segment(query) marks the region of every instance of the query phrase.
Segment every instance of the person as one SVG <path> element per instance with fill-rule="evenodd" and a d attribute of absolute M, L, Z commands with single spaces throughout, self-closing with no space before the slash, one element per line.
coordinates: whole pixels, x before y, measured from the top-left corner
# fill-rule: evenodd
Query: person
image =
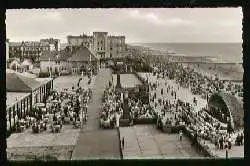
<path fill-rule="evenodd" d="M 229 135 L 228 142 L 228 149 L 231 149 L 232 144 L 232 140 L 230 136 Z"/>
<path fill-rule="evenodd" d="M 197 141 L 197 136 L 198 138 L 197 130 L 194 134 L 194 139 L 192 145 L 196 145 Z"/>
<path fill-rule="evenodd" d="M 124 145 L 125 141 L 123 136 L 122 141 L 122 149 L 124 149 Z"/>
<path fill-rule="evenodd" d="M 243 133 L 241 133 L 240 138 L 240 145 L 243 145 L 243 140 L 244 138 Z"/>
<path fill-rule="evenodd" d="M 180 141 L 182 141 L 183 134 L 182 130 L 180 130 L 179 135 Z"/>

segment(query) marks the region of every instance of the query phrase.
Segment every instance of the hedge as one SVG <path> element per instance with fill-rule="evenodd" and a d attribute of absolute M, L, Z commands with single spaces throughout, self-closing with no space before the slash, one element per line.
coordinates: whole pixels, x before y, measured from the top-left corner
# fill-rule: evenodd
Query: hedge
<path fill-rule="evenodd" d="M 155 124 L 156 123 L 155 118 L 142 118 L 138 119 L 134 119 L 134 124 Z"/>
<path fill-rule="evenodd" d="M 40 78 L 46 78 L 50 76 L 50 73 L 46 72 L 40 72 L 39 75 Z"/>

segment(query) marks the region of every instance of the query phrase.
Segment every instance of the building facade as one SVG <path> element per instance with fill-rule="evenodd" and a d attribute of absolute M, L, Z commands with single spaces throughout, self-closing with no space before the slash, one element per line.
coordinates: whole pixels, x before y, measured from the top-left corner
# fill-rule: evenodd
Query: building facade
<path fill-rule="evenodd" d="M 49 43 L 47 42 L 28 41 L 27 41 L 25 42 L 10 42 L 9 45 L 9 57 L 12 58 L 18 58 L 21 60 L 25 58 L 30 59 L 34 62 L 35 61 L 39 61 L 41 53 L 44 51 L 50 51 L 51 47 Z"/>
<path fill-rule="evenodd" d="M 60 40 L 58 39 L 49 38 L 47 39 L 41 39 L 40 42 L 43 43 L 48 43 L 50 47 L 50 51 L 59 51 L 60 49 Z"/>
<path fill-rule="evenodd" d="M 87 47 L 92 52 L 96 54 L 98 58 L 104 59 L 107 58 L 120 57 L 124 57 L 126 52 L 125 36 L 110 36 L 109 37 L 108 32 L 93 32 L 93 35 L 88 35 L 84 34 L 79 36 L 67 36 L 68 44 L 71 47 L 83 45 Z"/>
<path fill-rule="evenodd" d="M 86 72 L 89 70 L 87 69 L 92 69 L 93 73 L 97 73 L 99 70 L 99 58 L 96 57 L 87 47 L 83 46 L 80 46 L 69 52 L 65 50 L 64 51 L 56 52 L 44 52 L 41 57 L 40 60 L 40 72 L 45 73 L 50 73 L 54 74 L 58 71 L 58 74 L 81 74 L 81 72 Z"/>
<path fill-rule="evenodd" d="M 59 72 L 57 73 L 65 72 L 69 71 L 69 67 L 67 59 L 67 55 L 66 55 L 62 52 L 52 51 L 54 52 L 47 51 L 45 52 L 43 52 L 40 58 L 40 72 L 43 73 L 49 73 L 51 72 L 53 74 Z"/>

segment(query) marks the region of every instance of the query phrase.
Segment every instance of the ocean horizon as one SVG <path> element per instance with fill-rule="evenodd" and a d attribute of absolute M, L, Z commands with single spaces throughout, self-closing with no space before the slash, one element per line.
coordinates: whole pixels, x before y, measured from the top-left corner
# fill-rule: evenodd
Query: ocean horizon
<path fill-rule="evenodd" d="M 243 62 L 242 57 L 243 57 L 242 50 L 242 43 L 132 43 L 129 45 L 142 46 L 147 47 L 153 50 L 165 51 L 172 52 L 176 53 L 176 56 L 180 55 L 190 57 L 206 57 L 206 60 L 208 60 L 212 62 L 223 63 L 241 63 Z"/>

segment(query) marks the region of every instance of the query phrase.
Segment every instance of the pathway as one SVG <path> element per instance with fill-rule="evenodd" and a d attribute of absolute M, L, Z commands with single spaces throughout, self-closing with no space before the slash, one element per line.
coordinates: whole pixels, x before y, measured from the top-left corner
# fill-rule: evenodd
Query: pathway
<path fill-rule="evenodd" d="M 155 159 L 159 159 L 182 158 L 198 158 L 202 157 L 195 148 L 191 146 L 190 140 L 185 136 L 184 136 L 182 141 L 179 141 L 178 134 L 165 134 L 158 130 L 152 125 L 137 125 L 132 127 L 120 127 L 121 138 L 124 137 L 124 144 L 123 155 L 124 159 L 143 159 L 148 158 Z"/>
<path fill-rule="evenodd" d="M 111 80 L 112 74 L 111 69 L 101 69 L 95 80 L 95 82 L 92 90 L 93 92 L 93 97 L 89 104 L 88 111 L 88 122 L 83 128 L 80 133 L 74 150 L 72 156 L 72 160 L 96 159 L 120 159 L 119 143 L 118 132 L 114 129 L 110 129 L 104 130 L 99 127 L 99 114 L 101 110 L 102 98 L 105 87 L 108 85 L 108 81 Z"/>

